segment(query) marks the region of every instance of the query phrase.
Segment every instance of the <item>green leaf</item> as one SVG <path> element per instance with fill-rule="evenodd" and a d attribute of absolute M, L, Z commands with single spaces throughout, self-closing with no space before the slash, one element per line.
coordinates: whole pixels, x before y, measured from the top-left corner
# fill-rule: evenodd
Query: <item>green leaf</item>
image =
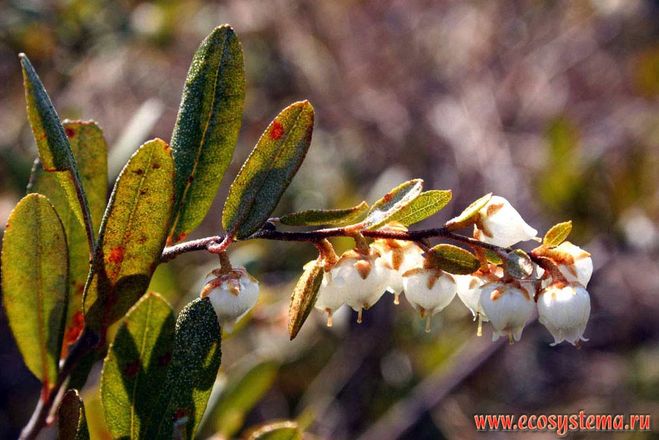
<path fill-rule="evenodd" d="M 289 320 L 288 329 L 291 341 L 295 338 L 315 304 L 324 274 L 324 263 L 320 260 L 316 260 L 305 266 L 305 269 L 301 277 L 298 281 L 292 294 L 289 309 Z"/>
<path fill-rule="evenodd" d="M 161 409 L 158 405 L 158 392 L 166 380 L 174 343 L 175 317 L 171 306 L 158 294 L 150 292 L 141 298 L 128 313 L 119 328 L 105 360 L 101 380 L 101 396 L 107 425 L 114 438 L 144 438 L 149 421 L 153 419 L 158 420 L 162 417 Z"/>
<path fill-rule="evenodd" d="M 302 433 L 296 421 L 285 420 L 281 421 L 268 422 L 252 429 L 248 433 L 245 438 L 248 440 L 302 440 Z"/>
<path fill-rule="evenodd" d="M 359 204 L 350 208 L 340 209 L 316 210 L 309 210 L 292 213 L 281 216 L 279 220 L 281 224 L 292 226 L 343 226 L 352 224 L 361 220 L 368 211 L 369 208 L 367 203 L 363 201 Z"/>
<path fill-rule="evenodd" d="M 40 157 L 44 170 L 49 172 L 56 171 L 67 172 L 58 175 L 61 185 L 67 195 L 71 208 L 82 225 L 86 227 L 89 242 L 93 244 L 93 225 L 86 225 L 85 217 L 89 212 L 89 207 L 74 156 L 65 131 L 58 115 L 39 77 L 25 54 L 20 54 L 19 57 L 22 68 L 28 117 L 39 152 Z M 76 182 L 80 190 L 76 191 Z"/>
<path fill-rule="evenodd" d="M 364 222 L 364 226 L 369 229 L 375 229 L 391 221 L 391 218 L 415 200 L 421 193 L 423 186 L 423 179 L 412 179 L 399 185 L 373 204 L 370 209 L 367 217 Z"/>
<path fill-rule="evenodd" d="M 67 254 L 66 238 L 62 224 L 54 208 L 45 196 L 37 194 L 29 194 L 20 201 L 9 217 L 2 243 L 2 281 L 3 301 L 9 324 L 28 369 L 43 383 L 43 388 L 49 390 L 56 380 L 66 314 L 68 265 L 66 259 L 61 256 Z"/>
<path fill-rule="evenodd" d="M 219 433 L 225 438 L 233 438 L 243 424 L 246 416 L 261 399 L 266 392 L 270 389 L 276 378 L 279 367 L 279 364 L 273 361 L 262 361 L 264 362 L 253 363 L 233 374 L 228 374 L 228 382 L 220 392 L 215 405 L 208 416 L 209 424 L 213 433 Z"/>
<path fill-rule="evenodd" d="M 489 202 L 493 195 L 492 193 L 488 193 L 470 204 L 468 207 L 463 210 L 461 214 L 447 222 L 446 227 L 450 230 L 454 230 L 461 229 L 473 223 L 480 210 Z"/>
<path fill-rule="evenodd" d="M 419 222 L 437 213 L 448 204 L 452 197 L 452 190 L 431 190 L 422 193 L 410 203 L 393 215 L 388 221 L 401 223 L 405 226 L 409 226 Z"/>
<path fill-rule="evenodd" d="M 470 252 L 466 250 L 456 246 L 448 244 L 439 244 L 431 249 L 430 256 L 439 268 L 449 273 L 463 275 L 470 274 L 479 269 L 480 263 L 477 257 Z"/>
<path fill-rule="evenodd" d="M 159 403 L 160 410 L 158 419 L 149 424 L 144 439 L 156 438 L 193 438 L 206 407 L 221 361 L 221 330 L 214 310 L 208 299 L 196 299 L 187 305 L 180 313 L 177 320 L 173 356 Z"/>
<path fill-rule="evenodd" d="M 69 344 L 74 341 L 82 328 L 82 295 L 89 270 L 89 259 L 90 251 L 85 231 L 71 208 L 65 190 L 61 187 L 58 173 L 66 176 L 66 172 L 45 172 L 37 159 L 33 168 L 28 191 L 46 195 L 53 205 L 62 221 L 68 242 L 69 278 L 67 321 L 62 356 L 64 356 Z M 79 167 L 82 186 L 87 194 L 94 231 L 99 229 L 106 202 L 108 177 L 107 172 L 107 146 L 101 130 L 94 121 L 64 121 L 64 128 L 70 141 L 73 154 Z M 64 179 L 65 184 L 72 185 L 69 179 Z"/>
<path fill-rule="evenodd" d="M 550 228 L 545 235 L 543 239 L 543 245 L 550 247 L 555 247 L 559 245 L 566 240 L 570 233 L 572 229 L 572 221 L 565 221 L 567 222 L 562 222 L 555 225 Z"/>
<path fill-rule="evenodd" d="M 84 404 L 79 395 L 78 391 L 74 389 L 70 389 L 65 394 L 58 410 L 59 422 L 59 427 L 58 438 L 62 440 L 87 440 L 90 438 L 86 419 Z"/>
<path fill-rule="evenodd" d="M 520 249 L 516 249 L 508 254 L 505 263 L 505 271 L 514 278 L 521 279 L 527 279 L 533 274 L 533 264 L 527 253 Z"/>
<path fill-rule="evenodd" d="M 493 263 L 491 264 L 499 265 L 503 264 L 503 259 L 494 251 L 490 249 L 483 248 L 484 255 L 488 262 Z"/>
<path fill-rule="evenodd" d="M 170 236 L 171 242 L 180 241 L 200 224 L 210 208 L 222 179 L 231 161 L 236 145 L 241 124 L 245 93 L 245 80 L 242 48 L 232 28 L 226 24 L 213 30 L 196 51 L 190 67 L 183 92 L 182 100 L 171 143 L 177 171 L 176 182 L 178 205 Z"/>
<path fill-rule="evenodd" d="M 308 101 L 301 101 L 290 105 L 279 113 L 262 135 L 232 184 L 224 207 L 222 219 L 223 226 L 229 235 L 240 239 L 245 238 L 257 231 L 268 219 L 303 161 L 310 146 L 314 120 L 314 109 Z"/>
<path fill-rule="evenodd" d="M 116 183 L 102 222 L 92 276 L 85 287 L 84 301 L 85 319 L 90 328 L 97 330 L 105 328 L 123 316 L 147 289 L 151 277 L 159 261 L 169 228 L 174 200 L 174 166 L 169 146 L 162 140 L 156 139 L 143 144 L 123 169 Z"/>

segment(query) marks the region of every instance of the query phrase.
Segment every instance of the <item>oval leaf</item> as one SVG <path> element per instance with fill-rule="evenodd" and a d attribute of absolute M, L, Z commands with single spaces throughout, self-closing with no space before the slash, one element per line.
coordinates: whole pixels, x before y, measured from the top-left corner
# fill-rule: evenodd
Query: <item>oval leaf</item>
<path fill-rule="evenodd" d="M 323 278 L 324 270 L 324 265 L 321 260 L 317 260 L 306 265 L 305 269 L 301 277 L 298 281 L 292 295 L 289 310 L 289 321 L 288 328 L 291 341 L 295 338 L 316 302 L 318 292 Z"/>
<path fill-rule="evenodd" d="M 422 193 L 410 203 L 393 215 L 388 221 L 391 222 L 397 222 L 405 226 L 409 226 L 419 222 L 435 214 L 445 207 L 450 201 L 452 197 L 452 190 L 431 190 Z"/>
<path fill-rule="evenodd" d="M 65 172 L 45 172 L 37 159 L 33 168 L 28 191 L 46 195 L 54 206 L 63 224 L 68 243 L 69 277 L 69 301 L 67 311 L 67 321 L 62 354 L 63 358 L 66 354 L 69 345 L 76 340 L 82 328 L 82 295 L 89 270 L 89 256 L 90 252 L 84 229 L 77 219 L 69 204 L 66 193 L 61 187 L 57 175 Z M 107 146 L 101 130 L 94 121 L 65 121 L 63 125 L 70 141 L 72 151 L 79 167 L 82 185 L 88 198 L 94 231 L 99 229 L 106 202 L 107 190 Z M 67 183 L 72 184 L 67 178 Z"/>
<path fill-rule="evenodd" d="M 227 377 L 227 383 L 219 393 L 211 410 L 209 402 L 207 430 L 209 435 L 216 433 L 228 439 L 233 437 L 242 426 L 248 414 L 272 386 L 277 376 L 279 364 L 273 361 L 263 361 L 265 362 L 251 363 L 235 372 L 230 372 Z"/>
<path fill-rule="evenodd" d="M 488 193 L 470 204 L 468 207 L 463 210 L 461 214 L 447 222 L 446 227 L 450 230 L 455 230 L 463 228 L 473 223 L 480 210 L 489 202 L 493 195 L 492 193 Z"/>
<path fill-rule="evenodd" d="M 43 168 L 47 171 L 65 171 L 64 175 L 59 176 L 63 188 L 67 195 L 71 208 L 80 222 L 84 226 L 90 246 L 94 241 L 93 225 L 91 225 L 88 202 L 81 181 L 77 165 L 66 134 L 59 117 L 39 77 L 25 54 L 20 54 L 19 57 L 22 69 L 28 117 L 38 149 Z"/>
<path fill-rule="evenodd" d="M 268 422 L 266 423 L 251 429 L 245 437 L 248 440 L 302 440 L 302 432 L 297 422 L 288 420 Z"/>
<path fill-rule="evenodd" d="M 367 203 L 364 201 L 354 207 L 342 209 L 318 210 L 309 210 L 288 214 L 281 216 L 279 220 L 281 224 L 292 226 L 343 226 L 352 224 L 361 220 L 368 211 L 369 208 Z"/>
<path fill-rule="evenodd" d="M 65 394 L 63 398 L 58 411 L 59 421 L 59 427 L 58 438 L 64 440 L 87 440 L 90 438 L 86 419 L 84 404 L 79 395 L 78 391 L 74 389 L 70 389 Z"/>
<path fill-rule="evenodd" d="M 224 207 L 222 219 L 223 226 L 229 235 L 239 238 L 245 238 L 257 231 L 268 219 L 306 156 L 311 141 L 314 119 L 314 111 L 312 106 L 307 100 L 293 104 L 284 109 L 271 123 L 262 135 L 232 184 Z"/>
<path fill-rule="evenodd" d="M 187 305 L 179 314 L 176 325 L 173 355 L 159 403 L 158 417 L 151 419 L 144 438 L 193 438 L 206 407 L 221 361 L 221 330 L 214 310 L 208 299 L 196 299 Z"/>
<path fill-rule="evenodd" d="M 555 247 L 559 245 L 566 240 L 570 233 L 572 229 L 572 221 L 565 221 L 557 224 L 551 227 L 545 235 L 543 239 L 543 245 L 550 247 Z"/>
<path fill-rule="evenodd" d="M 448 244 L 439 244 L 431 249 L 430 256 L 440 269 L 453 274 L 465 275 L 470 274 L 479 269 L 480 263 L 477 257 L 470 252 L 466 250 L 456 246 Z"/>
<path fill-rule="evenodd" d="M 3 238 L 2 255 L 2 281 L 3 301 L 9 324 L 28 369 L 43 383 L 43 389 L 49 390 L 56 380 L 66 314 L 68 263 L 61 255 L 67 255 L 67 248 L 64 230 L 55 210 L 46 197 L 38 194 L 29 194 L 22 199 L 10 215 Z"/>
<path fill-rule="evenodd" d="M 159 420 L 162 415 L 158 402 L 158 392 L 166 380 L 174 343 L 175 317 L 172 308 L 160 295 L 150 292 L 142 297 L 128 313 L 122 323 L 105 359 L 101 381 L 101 396 L 107 425 L 114 438 L 144 438 L 149 419 Z"/>
<path fill-rule="evenodd" d="M 170 236 L 170 243 L 180 241 L 200 224 L 210 208 L 226 170 L 230 163 L 234 152 L 241 124 L 245 93 L 245 81 L 242 48 L 232 28 L 226 24 L 213 30 L 196 51 L 189 70 L 183 92 L 181 104 L 171 143 L 176 167 L 176 185 L 178 205 Z"/>
<path fill-rule="evenodd" d="M 399 185 L 373 204 L 364 223 L 364 227 L 371 229 L 375 229 L 391 221 L 392 217 L 417 198 L 421 193 L 423 186 L 423 179 L 413 179 Z"/>
<path fill-rule="evenodd" d="M 527 253 L 520 249 L 517 249 L 509 253 L 508 253 L 505 264 L 505 269 L 508 274 L 517 279 L 527 279 L 533 274 L 533 264 Z"/>
<path fill-rule="evenodd" d="M 155 139 L 144 144 L 133 156 L 122 171 L 116 183 L 103 219 L 95 258 L 93 275 L 85 287 L 84 301 L 85 319 L 92 329 L 103 329 L 123 316 L 147 289 L 151 277 L 159 261 L 168 231 L 174 200 L 174 166 L 169 146 L 163 140 Z"/>

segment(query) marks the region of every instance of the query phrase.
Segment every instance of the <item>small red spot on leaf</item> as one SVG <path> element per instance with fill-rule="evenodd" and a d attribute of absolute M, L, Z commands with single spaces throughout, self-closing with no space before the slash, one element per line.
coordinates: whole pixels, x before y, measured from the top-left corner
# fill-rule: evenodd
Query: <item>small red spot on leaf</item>
<path fill-rule="evenodd" d="M 66 135 L 68 138 L 72 138 L 74 137 L 76 133 L 74 132 L 76 131 L 71 128 L 66 128 L 65 131 Z"/>
<path fill-rule="evenodd" d="M 139 373 L 140 369 L 140 363 L 139 359 L 128 363 L 124 369 L 124 371 L 125 375 L 129 377 L 133 377 Z"/>
<path fill-rule="evenodd" d="M 153 163 L 152 166 L 153 169 L 158 169 L 162 166 L 160 164 L 156 162 L 157 163 Z"/>
<path fill-rule="evenodd" d="M 176 421 L 185 418 L 187 415 L 187 410 L 184 408 L 177 408 L 174 414 L 174 421 Z"/>
<path fill-rule="evenodd" d="M 79 337 L 82 332 L 85 323 L 84 316 L 82 311 L 77 311 L 72 317 L 71 323 L 69 327 L 66 331 L 64 338 L 63 348 L 67 350 L 69 345 L 74 343 Z M 63 352 L 63 356 L 65 355 Z"/>
<path fill-rule="evenodd" d="M 118 264 L 122 262 L 124 257 L 125 248 L 121 246 L 111 249 L 108 259 L 109 262 L 114 264 Z"/>
<path fill-rule="evenodd" d="M 270 137 L 272 140 L 276 140 L 280 139 L 283 135 L 284 133 L 284 129 L 281 123 L 277 121 L 273 121 L 272 127 L 270 131 Z"/>
<path fill-rule="evenodd" d="M 136 174 L 138 175 L 142 175 L 144 174 L 144 170 L 142 169 L 138 169 L 133 171 L 135 175 Z"/>
<path fill-rule="evenodd" d="M 172 353 L 170 352 L 168 352 L 158 357 L 158 365 L 163 367 L 168 365 L 170 362 L 172 357 Z"/>
<path fill-rule="evenodd" d="M 387 194 L 383 196 L 383 201 L 386 203 L 390 202 L 393 197 L 394 196 L 390 193 L 387 193 Z"/>

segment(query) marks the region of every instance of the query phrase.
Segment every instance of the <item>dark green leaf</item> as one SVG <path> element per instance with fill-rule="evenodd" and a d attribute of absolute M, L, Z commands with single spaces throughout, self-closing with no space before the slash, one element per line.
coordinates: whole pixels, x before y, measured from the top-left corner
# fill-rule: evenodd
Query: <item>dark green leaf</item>
<path fill-rule="evenodd" d="M 122 323 L 105 359 L 101 381 L 101 396 L 107 425 L 114 438 L 145 438 L 145 432 L 150 420 L 160 420 L 162 415 L 158 402 L 159 391 L 166 380 L 174 343 L 175 317 L 171 306 L 158 294 L 150 292 L 142 297 L 128 313 Z"/>
<path fill-rule="evenodd" d="M 405 182 L 399 185 L 373 204 L 363 225 L 369 229 L 375 229 L 391 221 L 391 218 L 417 198 L 421 193 L 423 186 L 423 179 L 414 179 Z"/>
<path fill-rule="evenodd" d="M 208 424 L 212 431 L 220 434 L 225 438 L 233 438 L 243 424 L 246 416 L 261 399 L 266 392 L 270 389 L 276 378 L 279 366 L 276 362 L 270 361 L 254 363 L 234 373 L 229 373 L 225 387 L 220 391 L 213 409 L 209 409 Z"/>
<path fill-rule="evenodd" d="M 262 135 L 232 184 L 224 207 L 222 219 L 223 226 L 229 235 L 239 238 L 245 238 L 257 231 L 268 219 L 300 166 L 305 157 L 311 142 L 314 118 L 314 109 L 308 101 L 301 101 L 288 106 L 274 119 Z"/>
<path fill-rule="evenodd" d="M 2 281 L 3 301 L 10 327 L 26 364 L 32 373 L 41 380 L 45 389 L 50 389 L 56 380 L 66 316 L 68 263 L 62 256 L 68 255 L 64 230 L 55 210 L 46 197 L 38 194 L 29 194 L 22 199 L 10 215 L 3 238 L 2 255 Z"/>
<path fill-rule="evenodd" d="M 156 139 L 146 143 L 136 152 L 122 171 L 116 183 L 102 222 L 93 275 L 85 287 L 84 308 L 87 325 L 94 329 L 103 329 L 123 316 L 147 289 L 151 277 L 159 261 L 168 231 L 174 200 L 174 166 L 169 146 L 162 140 Z"/>
<path fill-rule="evenodd" d="M 409 226 L 419 222 L 433 215 L 441 210 L 448 204 L 452 197 L 452 190 L 431 190 L 422 193 L 410 203 L 393 215 L 388 221 L 393 222 L 397 222 L 405 226 Z"/>
<path fill-rule="evenodd" d="M 488 193 L 470 204 L 461 214 L 447 222 L 445 226 L 451 230 L 455 230 L 463 228 L 473 223 L 476 219 L 476 217 L 481 209 L 489 202 L 492 197 L 492 193 Z"/>
<path fill-rule="evenodd" d="M 65 191 L 61 186 L 57 175 L 67 172 L 45 172 L 37 159 L 33 168 L 28 191 L 46 195 L 52 203 L 62 221 L 68 242 L 69 278 L 67 321 L 62 356 L 66 354 L 67 346 L 74 341 L 82 327 L 82 294 L 89 270 L 89 258 L 90 252 L 85 231 L 71 208 Z M 82 186 L 87 194 L 94 230 L 98 231 L 106 203 L 107 189 L 107 146 L 100 128 L 93 121 L 64 121 L 64 127 L 71 144 L 72 151 L 79 167 Z M 65 180 L 65 184 L 72 185 L 70 180 Z"/>
<path fill-rule="evenodd" d="M 286 420 L 284 421 L 280 421 L 268 422 L 250 430 L 246 437 L 247 440 L 302 440 L 302 433 L 297 422 Z"/>
<path fill-rule="evenodd" d="M 430 256 L 440 269 L 453 274 L 465 275 L 470 274 L 479 269 L 480 263 L 477 257 L 470 252 L 466 250 L 456 246 L 448 244 L 439 244 L 431 249 Z"/>
<path fill-rule="evenodd" d="M 180 241 L 200 224 L 210 208 L 224 174 L 231 161 L 236 144 L 241 123 L 245 92 L 245 84 L 242 49 L 232 27 L 226 25 L 215 28 L 201 44 L 193 58 L 183 92 L 182 100 L 171 143 L 177 171 L 176 182 L 178 205 L 170 236 L 170 242 Z"/>
<path fill-rule="evenodd" d="M 63 440 L 87 440 L 90 438 L 86 419 L 84 404 L 79 395 L 78 391 L 74 389 L 70 389 L 65 394 L 63 398 L 58 411 L 59 421 L 59 428 L 58 439 Z"/>
<path fill-rule="evenodd" d="M 160 417 L 149 424 L 144 438 L 194 438 L 195 432 L 205 410 L 221 361 L 221 330 L 214 310 L 208 299 L 196 299 L 185 307 L 179 315 L 176 324 L 176 331 L 173 356 L 159 403 Z"/>
<path fill-rule="evenodd" d="M 323 278 L 324 270 L 324 265 L 322 260 L 316 260 L 305 266 L 305 269 L 301 277 L 298 281 L 292 294 L 289 309 L 289 320 L 288 329 L 291 341 L 295 338 L 315 304 L 318 292 Z"/>
<path fill-rule="evenodd" d="M 559 223 L 551 227 L 549 231 L 545 235 L 543 239 L 543 245 L 550 247 L 555 247 L 559 245 L 566 240 L 570 233 L 572 229 L 572 221 L 568 221 Z"/>
<path fill-rule="evenodd" d="M 292 226 L 343 226 L 352 224 L 361 220 L 368 211 L 369 208 L 367 202 L 362 202 L 352 208 L 323 210 L 309 210 L 288 214 L 281 216 L 279 220 L 281 224 Z"/>
<path fill-rule="evenodd" d="M 505 269 L 508 274 L 517 279 L 527 279 L 533 274 L 533 264 L 527 253 L 520 249 L 516 249 L 508 254 L 505 263 Z"/>
<path fill-rule="evenodd" d="M 66 173 L 58 173 L 58 178 L 66 194 L 72 209 L 81 224 L 85 225 L 85 212 L 89 213 L 89 208 L 77 166 L 65 131 L 58 115 L 39 77 L 25 54 L 20 54 L 19 58 L 22 66 L 27 112 L 44 170 L 49 172 L 58 171 Z M 89 241 L 93 243 L 93 225 L 87 225 L 86 230 Z M 74 181 L 81 190 L 76 192 Z"/>

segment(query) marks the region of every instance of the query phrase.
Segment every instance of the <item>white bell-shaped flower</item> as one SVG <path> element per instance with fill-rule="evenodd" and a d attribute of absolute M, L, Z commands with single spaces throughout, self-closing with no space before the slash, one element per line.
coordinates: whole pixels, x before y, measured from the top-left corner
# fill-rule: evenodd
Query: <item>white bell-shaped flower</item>
<path fill-rule="evenodd" d="M 482 286 L 480 302 L 483 310 L 489 319 L 493 329 L 493 341 L 495 341 L 501 336 L 507 336 L 510 342 L 519 341 L 521 337 L 523 329 L 527 322 L 533 315 L 535 308 L 535 303 L 529 294 L 526 289 L 502 282 L 492 282 Z"/>
<path fill-rule="evenodd" d="M 479 215 L 474 233 L 474 237 L 481 241 L 503 247 L 509 247 L 519 242 L 529 240 L 535 238 L 538 231 L 526 223 L 518 212 L 505 198 L 498 196 L 493 196 L 485 206 L 479 211 Z"/>
<path fill-rule="evenodd" d="M 322 282 L 316 299 L 315 307 L 325 313 L 327 317 L 327 326 L 332 328 L 333 322 L 333 313 L 345 304 L 347 287 L 344 276 L 339 276 L 339 271 L 335 266 L 332 270 L 324 273 Z"/>
<path fill-rule="evenodd" d="M 471 312 L 475 320 L 480 316 L 480 320 L 487 322 L 488 320 L 487 316 L 483 310 L 480 302 L 481 286 L 488 282 L 493 281 L 494 276 L 487 276 L 483 274 L 480 275 L 472 274 L 470 275 L 454 275 L 457 286 L 457 294 L 463 303 Z"/>
<path fill-rule="evenodd" d="M 554 338 L 553 347 L 565 340 L 574 345 L 576 345 L 581 341 L 588 341 L 583 336 L 589 318 L 591 307 L 589 293 L 582 285 L 576 283 L 566 284 L 558 281 L 540 292 L 537 304 L 540 322 L 547 328 Z"/>
<path fill-rule="evenodd" d="M 426 332 L 430 332 L 432 316 L 447 307 L 456 295 L 456 283 L 452 275 L 445 272 L 439 269 L 429 268 L 422 268 L 420 269 L 412 269 L 404 274 L 403 281 L 405 296 L 408 301 L 419 313 L 421 317 L 426 319 Z"/>
<path fill-rule="evenodd" d="M 560 271 L 568 282 L 576 282 L 582 286 L 586 286 L 590 280 L 593 272 L 593 264 L 592 259 L 589 253 L 581 248 L 567 241 L 552 249 L 551 256 L 556 262 Z"/>
<path fill-rule="evenodd" d="M 399 297 L 404 289 L 403 282 L 403 274 L 411 269 L 422 268 L 424 264 L 423 250 L 416 244 L 410 241 L 387 239 L 377 239 L 370 246 L 378 251 L 380 255 L 376 260 L 376 264 L 382 266 L 385 270 L 388 280 L 385 288 L 394 295 L 394 303 L 399 305 Z"/>
<path fill-rule="evenodd" d="M 218 269 L 213 271 L 206 276 L 201 294 L 202 298 L 208 297 L 217 315 L 219 324 L 226 330 L 230 332 L 235 324 L 244 316 L 248 313 L 258 300 L 259 288 L 258 281 L 249 274 L 244 267 L 235 267 L 225 273 Z"/>

